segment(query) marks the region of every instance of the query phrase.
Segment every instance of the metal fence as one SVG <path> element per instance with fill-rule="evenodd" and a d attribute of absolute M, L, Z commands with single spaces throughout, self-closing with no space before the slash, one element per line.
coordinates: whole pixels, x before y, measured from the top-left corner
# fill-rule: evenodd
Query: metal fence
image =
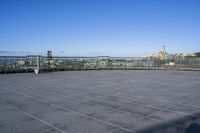
<path fill-rule="evenodd" d="M 107 56 L 89 57 L 52 57 L 50 60 L 49 58 L 44 56 L 40 56 L 39 60 L 40 64 L 40 70 L 43 71 L 57 71 L 78 70 L 91 70 L 112 69 L 122 69 L 126 70 L 133 69 L 165 69 L 170 70 L 168 69 L 185 70 L 200 70 L 200 57 L 182 57 L 171 59 L 166 59 L 164 60 L 147 58 L 139 57 L 111 57 Z M 4 73 L 25 72 L 32 72 L 37 66 L 37 56 L 33 55 L 29 56 L 0 56 L 0 73 Z"/>

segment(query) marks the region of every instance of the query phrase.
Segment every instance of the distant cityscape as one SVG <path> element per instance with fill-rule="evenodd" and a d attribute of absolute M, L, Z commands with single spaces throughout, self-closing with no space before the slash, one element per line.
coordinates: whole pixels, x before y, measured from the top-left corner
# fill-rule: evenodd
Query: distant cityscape
<path fill-rule="evenodd" d="M 172 54 L 168 52 L 167 51 L 165 46 L 163 46 L 163 48 L 157 55 L 153 55 L 149 57 L 152 59 L 158 59 L 162 60 L 167 59 L 174 59 L 188 57 L 200 57 L 200 52 L 194 53 L 178 53 Z"/>
<path fill-rule="evenodd" d="M 162 50 L 157 54 L 149 56 L 143 57 L 113 57 L 107 56 L 87 57 L 57 56 L 53 56 L 53 52 L 51 51 L 47 51 L 47 56 L 34 55 L 20 56 L 0 56 L 0 72 L 2 73 L 19 72 L 30 72 L 37 68 L 38 70 L 43 71 L 50 71 L 48 70 L 54 71 L 77 70 L 86 70 L 109 69 L 163 69 L 173 69 L 196 70 L 200 70 L 200 52 L 194 53 L 179 53 L 171 54 L 167 51 L 165 46 L 163 46 Z"/>

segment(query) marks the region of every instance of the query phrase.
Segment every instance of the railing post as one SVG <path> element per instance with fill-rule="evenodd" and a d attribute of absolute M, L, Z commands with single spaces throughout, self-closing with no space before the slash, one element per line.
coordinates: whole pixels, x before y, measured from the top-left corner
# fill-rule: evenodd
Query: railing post
<path fill-rule="evenodd" d="M 37 60 L 36 63 L 37 61 L 37 66 L 34 70 L 35 74 L 38 74 L 40 69 L 40 56 L 38 55 L 36 59 Z"/>
<path fill-rule="evenodd" d="M 40 56 L 38 54 L 37 59 L 37 69 L 40 69 Z"/>

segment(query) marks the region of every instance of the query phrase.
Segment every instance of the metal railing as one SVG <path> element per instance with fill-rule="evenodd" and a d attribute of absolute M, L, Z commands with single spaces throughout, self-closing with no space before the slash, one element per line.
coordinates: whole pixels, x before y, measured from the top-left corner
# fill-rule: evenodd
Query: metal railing
<path fill-rule="evenodd" d="M 50 58 L 44 56 L 40 56 L 39 60 L 40 64 L 40 70 L 43 71 L 57 71 L 78 70 L 90 70 L 111 69 L 122 69 L 126 70 L 131 69 L 165 69 L 170 70 L 168 69 L 185 70 L 200 70 L 200 57 L 185 57 L 170 59 L 166 59 L 164 60 L 147 58 L 139 57 L 111 57 L 107 56 L 89 57 L 52 57 L 52 59 L 48 59 Z M 0 73 L 4 73 L 25 72 L 32 72 L 35 67 L 36 69 L 37 65 L 37 56 L 33 55 L 28 55 L 30 56 L 0 56 Z"/>

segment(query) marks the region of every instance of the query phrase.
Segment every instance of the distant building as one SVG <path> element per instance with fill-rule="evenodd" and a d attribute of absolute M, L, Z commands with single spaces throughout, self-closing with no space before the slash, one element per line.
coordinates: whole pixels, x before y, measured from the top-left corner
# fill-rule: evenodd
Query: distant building
<path fill-rule="evenodd" d="M 193 54 L 195 54 L 195 56 L 200 57 L 200 52 L 198 52 Z"/>
<path fill-rule="evenodd" d="M 151 59 L 155 59 L 164 60 L 170 58 L 172 58 L 170 57 L 174 55 L 172 55 L 167 53 L 166 50 L 165 46 L 163 46 L 163 48 L 159 53 L 159 54 L 151 56 L 150 57 Z"/>
<path fill-rule="evenodd" d="M 163 46 L 163 50 L 159 52 L 159 59 L 161 60 L 165 60 L 167 56 L 166 57 L 167 54 L 165 46 Z"/>
<path fill-rule="evenodd" d="M 191 57 L 195 57 L 196 55 L 192 53 L 176 53 L 174 56 L 175 59 L 180 58 Z"/>

